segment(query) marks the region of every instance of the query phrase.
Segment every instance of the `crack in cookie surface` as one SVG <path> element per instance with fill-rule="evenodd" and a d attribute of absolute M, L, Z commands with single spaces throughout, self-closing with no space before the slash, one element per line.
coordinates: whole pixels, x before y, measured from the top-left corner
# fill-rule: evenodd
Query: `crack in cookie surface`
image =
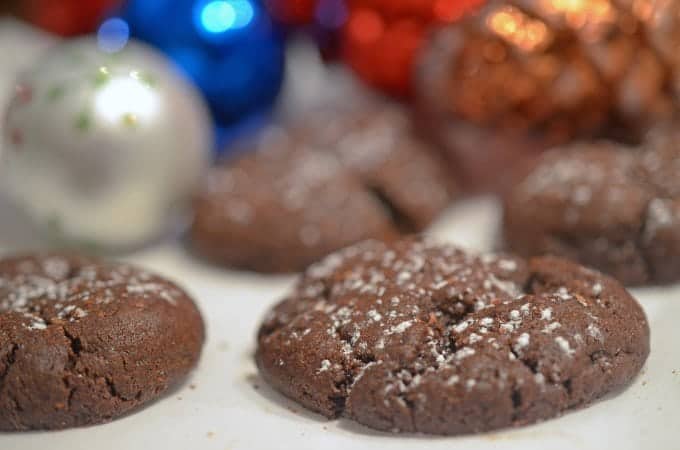
<path fill-rule="evenodd" d="M 680 279 L 680 161 L 680 134 L 669 125 L 659 126 L 648 135 L 640 148 L 629 148 L 613 143 L 601 142 L 579 143 L 556 149 L 544 155 L 527 176 L 515 186 L 505 200 L 504 227 L 505 241 L 511 249 L 525 255 L 553 254 L 572 258 L 605 271 L 627 284 L 666 283 Z"/>
<path fill-rule="evenodd" d="M 174 284 L 158 276 L 129 265 L 103 262 L 95 259 L 55 253 L 9 257 L 0 261 L 0 403 L 0 430 L 56 429 L 105 422 L 157 397 L 184 377 L 197 362 L 203 340 L 203 324 L 199 313 L 188 295 Z"/>
<path fill-rule="evenodd" d="M 196 197 L 195 208 L 196 215 L 192 228 L 192 241 L 198 252 L 219 263 L 266 272 L 289 272 L 303 270 L 311 263 L 336 250 L 368 238 L 390 239 L 422 230 L 457 196 L 457 189 L 435 155 L 412 133 L 407 117 L 402 111 L 388 107 L 376 107 L 367 112 L 336 114 L 321 113 L 321 117 L 307 117 L 305 123 L 265 134 L 250 152 L 213 170 L 206 184 Z"/>
<path fill-rule="evenodd" d="M 406 240 L 392 246 L 371 240 L 332 255 L 306 272 L 291 295 L 271 311 L 261 328 L 256 359 L 265 379 L 277 389 L 306 406 L 329 417 L 345 416 L 377 429 L 448 434 L 468 433 L 538 421 L 584 404 L 625 383 L 640 369 L 648 351 L 648 328 L 643 312 L 627 292 L 612 279 L 562 260 L 546 258 L 527 261 L 507 255 L 473 256 L 451 246 L 442 246 L 419 240 Z M 625 349 L 629 359 L 613 357 L 618 349 Z M 622 321 L 630 321 L 628 336 Z"/>

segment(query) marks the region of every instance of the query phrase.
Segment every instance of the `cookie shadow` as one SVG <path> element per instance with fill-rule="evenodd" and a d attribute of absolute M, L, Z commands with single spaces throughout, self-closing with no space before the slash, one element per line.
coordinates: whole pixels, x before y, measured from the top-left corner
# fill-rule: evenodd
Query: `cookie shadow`
<path fill-rule="evenodd" d="M 159 403 L 170 400 L 171 398 L 180 396 L 181 393 L 191 389 L 196 375 L 195 370 L 193 372 L 176 383 L 172 385 L 158 397 L 136 406 L 122 414 L 93 423 L 66 427 L 62 428 L 44 429 L 37 429 L 10 431 L 0 431 L 0 437 L 12 435 L 41 435 L 59 433 L 66 433 L 75 430 L 84 430 L 104 427 L 115 422 L 122 421 L 138 414 L 143 414 L 146 410 L 161 407 Z"/>
<path fill-rule="evenodd" d="M 268 405 L 273 405 L 277 410 L 276 412 L 265 405 L 265 410 L 270 413 L 274 413 L 278 415 L 287 415 L 292 412 L 295 416 L 323 426 L 334 425 L 338 430 L 361 436 L 380 438 L 397 438 L 401 439 L 405 438 L 436 441 L 447 439 L 447 436 L 442 436 L 411 433 L 393 433 L 374 430 L 347 418 L 342 417 L 335 419 L 330 419 L 309 410 L 270 387 L 258 372 L 250 373 L 245 376 L 245 381 L 250 387 L 251 395 L 258 396 L 260 400 L 265 400 Z"/>
<path fill-rule="evenodd" d="M 333 422 L 319 414 L 313 412 L 302 406 L 270 387 L 258 372 L 247 374 L 244 378 L 244 382 L 249 386 L 248 394 L 256 397 L 260 400 L 265 400 L 264 408 L 267 413 L 273 413 L 279 415 L 284 415 L 284 413 L 293 413 L 294 415 L 316 423 L 325 425 Z M 268 405 L 275 406 L 271 409 Z"/>
<path fill-rule="evenodd" d="M 193 265 L 199 267 L 203 270 L 209 271 L 213 273 L 227 273 L 244 278 L 251 278 L 255 283 L 264 279 L 285 282 L 294 280 L 300 275 L 301 271 L 285 271 L 275 272 L 259 271 L 255 269 L 244 268 L 226 265 L 204 255 L 194 247 L 191 240 L 188 228 L 176 240 L 179 249 L 184 257 L 191 261 Z"/>
<path fill-rule="evenodd" d="M 345 417 L 340 417 L 336 419 L 328 419 L 309 410 L 283 395 L 268 385 L 258 372 L 250 373 L 245 376 L 245 382 L 249 385 L 251 394 L 257 396 L 261 400 L 265 400 L 267 405 L 273 405 L 277 410 L 276 412 L 265 405 L 266 412 L 284 416 L 294 413 L 294 419 L 301 418 L 324 426 L 331 425 L 337 430 L 359 436 L 386 440 L 393 439 L 434 442 L 447 441 L 459 443 L 467 442 L 471 439 L 496 443 L 505 441 L 520 442 L 532 442 L 542 439 L 558 438 L 570 441 L 576 445 L 580 443 L 578 437 L 559 429 L 543 429 L 542 425 L 563 419 L 574 420 L 577 415 L 589 409 L 609 403 L 637 384 L 645 376 L 646 367 L 631 380 L 631 381 L 588 403 L 563 411 L 560 415 L 533 423 L 520 426 L 509 426 L 497 429 L 475 433 L 449 436 L 407 432 L 389 432 L 375 430 Z"/>

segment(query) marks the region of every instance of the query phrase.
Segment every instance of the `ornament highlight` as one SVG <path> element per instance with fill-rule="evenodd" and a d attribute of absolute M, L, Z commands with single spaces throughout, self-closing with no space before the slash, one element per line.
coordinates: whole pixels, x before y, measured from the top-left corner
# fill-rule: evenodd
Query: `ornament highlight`
<path fill-rule="evenodd" d="M 130 40 L 121 52 L 107 53 L 98 46 L 96 38 L 83 38 L 59 44 L 18 79 L 14 95 L 6 114 L 3 151 L 0 155 L 0 177 L 3 187 L 37 224 L 59 240 L 114 250 L 122 250 L 141 245 L 176 227 L 186 213 L 190 196 L 209 161 L 212 137 L 208 112 L 200 96 L 191 85 L 175 73 L 166 59 L 145 45 Z"/>

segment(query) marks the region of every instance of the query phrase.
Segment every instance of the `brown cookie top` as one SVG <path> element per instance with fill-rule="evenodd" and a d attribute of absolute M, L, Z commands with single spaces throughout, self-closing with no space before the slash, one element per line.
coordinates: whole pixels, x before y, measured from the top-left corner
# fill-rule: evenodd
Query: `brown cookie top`
<path fill-rule="evenodd" d="M 200 355 L 204 331 L 200 314 L 189 296 L 173 283 L 149 272 L 125 264 L 109 263 L 79 256 L 56 254 L 37 254 L 11 257 L 0 260 L 0 430 L 54 429 L 100 423 L 110 420 L 156 398 L 183 378 L 196 363 Z"/>
<path fill-rule="evenodd" d="M 472 256 L 454 247 L 409 240 L 390 245 L 371 240 L 333 254 L 308 269 L 290 296 L 270 311 L 259 332 L 256 360 L 264 377 L 274 387 L 305 406 L 329 417 L 345 416 L 375 429 L 448 434 L 470 433 L 535 422 L 585 404 L 627 383 L 639 371 L 649 352 L 649 332 L 645 315 L 634 299 L 615 280 L 569 262 L 553 258 L 522 259 L 505 255 Z"/>
<path fill-rule="evenodd" d="M 608 142 L 577 143 L 551 151 L 541 158 L 534 168 L 511 190 L 505 201 L 505 236 L 510 249 L 525 255 L 552 254 L 566 256 L 609 273 L 628 284 L 675 281 L 680 279 L 680 146 L 680 135 L 669 126 L 663 126 L 651 131 L 641 149 L 632 149 Z"/>
<path fill-rule="evenodd" d="M 398 109 L 385 108 L 357 114 L 335 114 L 324 112 L 311 116 L 303 125 L 287 129 L 273 128 L 261 138 L 254 151 L 213 171 L 205 187 L 197 196 L 191 238 L 196 250 L 214 260 L 231 266 L 262 271 L 297 271 L 337 249 L 367 238 L 389 239 L 400 234 L 423 230 L 451 200 L 454 192 L 451 182 L 429 150 L 411 134 L 407 117 Z"/>

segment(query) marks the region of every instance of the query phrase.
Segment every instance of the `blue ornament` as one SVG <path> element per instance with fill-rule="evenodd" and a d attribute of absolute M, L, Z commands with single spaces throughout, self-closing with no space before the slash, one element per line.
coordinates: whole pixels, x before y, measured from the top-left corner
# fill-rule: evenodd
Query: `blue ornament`
<path fill-rule="evenodd" d="M 122 9 L 120 16 L 129 26 L 130 34 L 159 48 L 180 66 L 205 95 L 218 127 L 228 130 L 241 121 L 265 114 L 269 111 L 281 88 L 284 70 L 284 42 L 259 0 L 129 0 Z"/>

